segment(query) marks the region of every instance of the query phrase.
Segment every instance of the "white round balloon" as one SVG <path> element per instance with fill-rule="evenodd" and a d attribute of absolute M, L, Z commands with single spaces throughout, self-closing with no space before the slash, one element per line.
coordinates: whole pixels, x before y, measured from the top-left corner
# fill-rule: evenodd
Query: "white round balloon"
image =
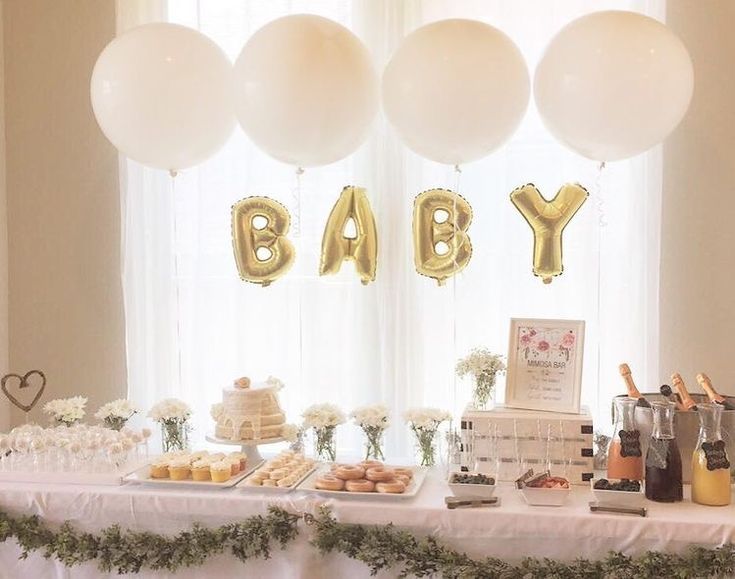
<path fill-rule="evenodd" d="M 692 61 L 683 43 L 671 30 L 657 20 L 637 13 L 620 11 L 604 11 L 583 16 L 564 27 L 550 42 L 536 70 L 534 84 L 535 99 L 541 116 L 549 131 L 564 144 L 586 157 L 601 161 L 611 161 L 634 156 L 664 140 L 680 122 L 687 110 L 692 96 L 694 79 Z"/>
<path fill-rule="evenodd" d="M 215 153 L 227 140 L 235 125 L 232 89 L 232 65 L 221 49 L 211 40 L 197 31 L 183 26 L 166 23 L 154 23 L 131 29 L 109 43 L 98 58 L 91 77 L 91 97 L 94 113 L 104 134 L 123 154 L 139 162 L 153 167 L 175 171 L 196 165 Z"/>
<path fill-rule="evenodd" d="M 529 101 L 530 83 L 526 64 L 519 50 L 509 37 L 499 30 L 483 22 L 461 19 L 450 19 L 423 26 L 406 37 L 388 64 L 383 75 L 383 106 L 388 119 L 408 147 L 423 157 L 445 164 L 460 164 L 482 158 L 503 144 L 516 130 L 526 110 Z"/>
<path fill-rule="evenodd" d="M 367 50 L 357 37 L 340 24 L 319 16 L 302 14 L 283 17 L 264 25 L 246 43 L 234 66 L 237 117 L 244 131 L 260 149 L 276 159 L 298 167 L 313 167 L 335 162 L 354 152 L 366 138 L 378 107 L 377 77 Z"/>

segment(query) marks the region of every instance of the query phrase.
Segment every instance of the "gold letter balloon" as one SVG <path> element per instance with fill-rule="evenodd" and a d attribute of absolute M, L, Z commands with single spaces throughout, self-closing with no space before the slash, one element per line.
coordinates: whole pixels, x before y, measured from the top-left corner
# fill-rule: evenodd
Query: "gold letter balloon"
<path fill-rule="evenodd" d="M 564 184 L 551 201 L 547 201 L 533 184 L 528 184 L 514 190 L 510 195 L 511 201 L 532 228 L 534 236 L 533 273 L 542 278 L 544 284 L 551 283 L 553 277 L 561 274 L 563 270 L 562 255 L 562 234 L 564 229 L 588 197 L 588 193 L 580 184 Z"/>
<path fill-rule="evenodd" d="M 364 188 L 349 186 L 343 188 L 339 198 L 333 207 L 324 230 L 321 253 L 320 268 L 320 275 L 337 274 L 344 260 L 352 260 L 363 285 L 375 280 L 377 261 L 377 233 L 375 220 Z M 355 232 L 346 232 L 346 227 L 351 219 L 354 224 Z"/>
<path fill-rule="evenodd" d="M 290 224 L 290 218 L 287 210 L 281 203 L 266 197 L 249 197 L 238 202 L 232 208 L 232 234 L 235 259 L 241 279 L 265 287 L 286 273 L 293 263 L 295 256 L 294 246 L 286 237 Z"/>
<path fill-rule="evenodd" d="M 413 226 L 414 258 L 416 270 L 419 274 L 436 279 L 439 285 L 443 285 L 446 279 L 464 269 L 471 259 L 472 245 L 467 234 L 472 218 L 472 209 L 469 203 L 459 195 L 445 189 L 433 189 L 420 193 L 414 201 Z"/>

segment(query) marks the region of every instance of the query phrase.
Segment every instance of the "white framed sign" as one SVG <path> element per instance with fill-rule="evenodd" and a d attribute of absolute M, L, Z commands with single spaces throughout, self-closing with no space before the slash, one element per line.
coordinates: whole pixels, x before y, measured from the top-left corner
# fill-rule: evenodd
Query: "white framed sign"
<path fill-rule="evenodd" d="M 579 414 L 580 402 L 585 322 L 576 320 L 519 319 L 511 318 L 505 401 L 506 406 L 517 408 Z"/>

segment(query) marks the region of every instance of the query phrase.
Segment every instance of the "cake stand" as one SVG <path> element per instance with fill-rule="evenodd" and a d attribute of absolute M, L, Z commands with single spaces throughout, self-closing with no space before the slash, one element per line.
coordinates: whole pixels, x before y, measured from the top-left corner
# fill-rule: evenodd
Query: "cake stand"
<path fill-rule="evenodd" d="M 225 445 L 241 447 L 241 451 L 246 455 L 249 464 L 256 464 L 264 460 L 259 451 L 259 445 L 264 445 L 273 444 L 286 441 L 284 437 L 279 437 L 249 441 L 235 441 L 228 439 L 219 438 L 212 434 L 207 434 L 205 437 L 208 442 Z"/>

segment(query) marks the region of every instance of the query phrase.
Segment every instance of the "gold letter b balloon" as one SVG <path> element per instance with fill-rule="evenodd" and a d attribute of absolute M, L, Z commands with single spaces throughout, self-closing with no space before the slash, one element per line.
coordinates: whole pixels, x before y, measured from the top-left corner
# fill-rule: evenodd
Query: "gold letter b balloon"
<path fill-rule="evenodd" d="M 354 260 L 356 270 L 364 286 L 375 280 L 377 261 L 377 234 L 375 220 L 364 188 L 349 186 L 343 189 L 329 216 L 323 235 L 320 266 L 320 275 L 338 273 L 344 260 Z M 345 228 L 351 218 L 355 227 L 355 237 L 346 235 Z"/>
<path fill-rule="evenodd" d="M 511 201 L 532 228 L 534 236 L 533 273 L 541 278 L 545 284 L 551 283 L 553 277 L 561 274 L 563 270 L 562 255 L 562 234 L 564 229 L 588 197 L 588 192 L 579 184 L 565 184 L 551 201 L 547 201 L 533 184 L 528 184 L 514 190 L 510 195 Z"/>
<path fill-rule="evenodd" d="M 238 202 L 232 208 L 232 225 L 233 247 L 237 266 L 241 279 L 265 287 L 286 273 L 293 263 L 295 256 L 295 248 L 286 237 L 291 221 L 287 210 L 282 204 L 266 197 L 249 197 Z M 260 224 L 254 221 L 259 218 Z"/>
<path fill-rule="evenodd" d="M 436 279 L 439 285 L 443 285 L 446 279 L 465 268 L 469 262 L 472 254 L 472 245 L 466 232 L 472 220 L 472 210 L 470 204 L 459 195 L 445 189 L 432 189 L 418 195 L 414 203 L 413 226 L 414 256 L 415 266 L 419 274 Z M 446 215 L 446 219 L 438 220 L 440 212 Z"/>

